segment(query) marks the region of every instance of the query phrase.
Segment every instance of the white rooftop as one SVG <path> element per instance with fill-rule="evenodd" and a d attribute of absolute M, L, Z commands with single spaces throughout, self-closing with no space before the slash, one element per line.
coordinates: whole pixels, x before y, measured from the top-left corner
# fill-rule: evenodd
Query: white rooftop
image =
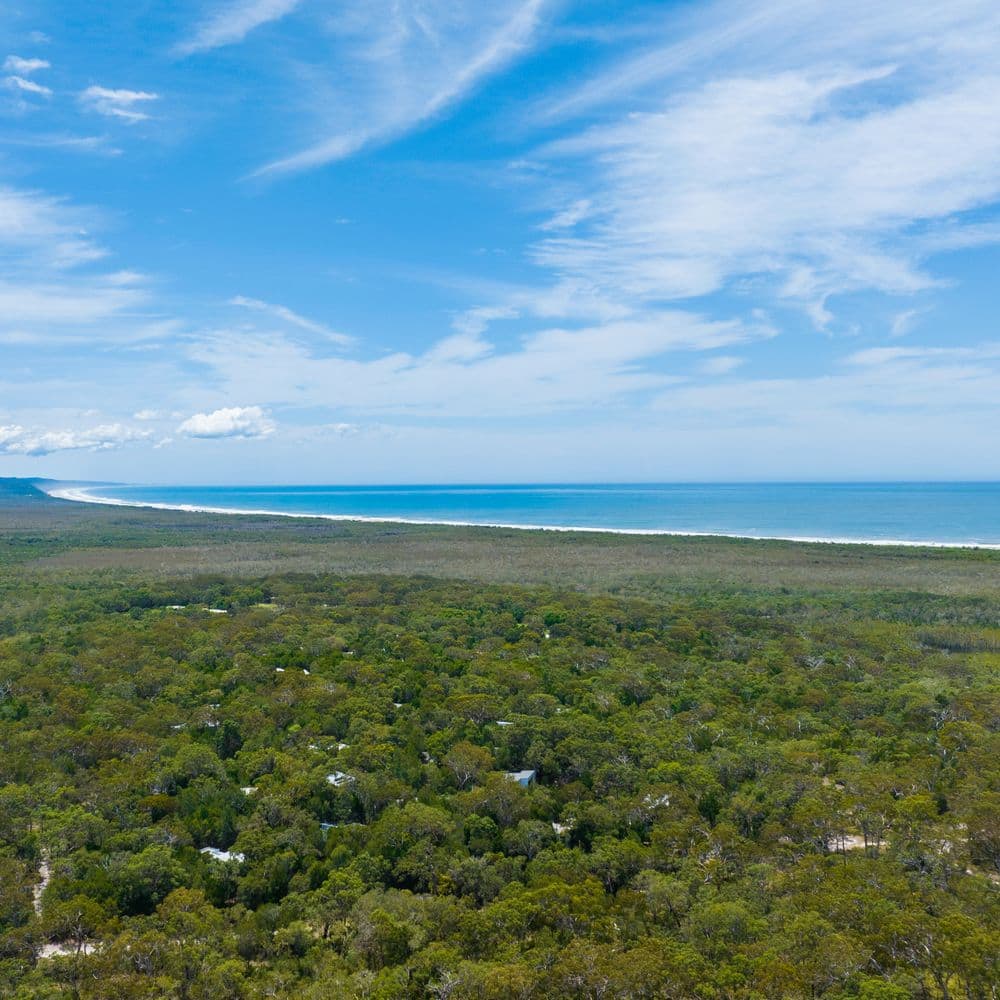
<path fill-rule="evenodd" d="M 517 782 L 524 787 L 527 787 L 531 782 L 535 780 L 536 772 L 533 768 L 512 772 L 506 772 L 506 777 Z"/>
<path fill-rule="evenodd" d="M 213 847 L 205 847 L 201 849 L 200 853 L 208 855 L 217 861 L 226 862 L 233 860 L 242 862 L 246 859 L 243 853 L 226 851 Z"/>

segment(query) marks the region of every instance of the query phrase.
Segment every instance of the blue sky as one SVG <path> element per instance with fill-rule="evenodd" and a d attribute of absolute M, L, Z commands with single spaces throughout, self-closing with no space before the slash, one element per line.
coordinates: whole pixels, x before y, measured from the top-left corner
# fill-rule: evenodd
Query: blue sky
<path fill-rule="evenodd" d="M 1000 478 L 1000 110 L 1000 8 L 994 0 L 639 3 L 560 0 L 244 0 L 147 3 L 17 0 L 0 8 L 0 474 L 165 482 L 358 482 Z"/>

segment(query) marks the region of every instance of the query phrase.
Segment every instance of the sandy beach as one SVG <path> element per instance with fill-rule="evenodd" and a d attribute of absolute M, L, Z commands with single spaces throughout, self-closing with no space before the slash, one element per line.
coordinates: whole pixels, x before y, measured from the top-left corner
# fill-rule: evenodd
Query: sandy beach
<path fill-rule="evenodd" d="M 75 502 L 157 510 L 241 516 L 265 516 L 301 519 L 423 526 L 439 526 L 567 533 L 583 533 L 657 537 L 666 536 L 695 538 L 700 537 L 768 541 L 779 541 L 808 544 L 849 545 L 887 547 L 976 549 L 1000 551 L 1000 543 L 958 542 L 935 540 L 880 539 L 788 535 L 758 535 L 705 531 L 684 531 L 668 529 L 616 528 L 589 526 L 542 525 L 483 521 L 477 521 L 281 511 L 272 509 L 236 508 L 123 500 L 96 495 L 88 487 L 41 487 L 50 497 Z"/>

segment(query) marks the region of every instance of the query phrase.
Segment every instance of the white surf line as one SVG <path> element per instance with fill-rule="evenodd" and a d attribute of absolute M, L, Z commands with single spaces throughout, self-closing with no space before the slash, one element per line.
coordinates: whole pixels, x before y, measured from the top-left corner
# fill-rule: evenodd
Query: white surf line
<path fill-rule="evenodd" d="M 265 516 L 361 523 L 481 528 L 562 533 L 588 533 L 652 537 L 717 538 L 756 541 L 782 541 L 807 544 L 956 549 L 970 549 L 1000 551 L 1000 543 L 984 542 L 924 541 L 897 539 L 871 539 L 843 537 L 762 535 L 704 531 L 552 525 L 534 525 L 498 522 L 408 518 L 387 516 L 290 512 L 265 509 L 222 508 L 198 505 L 132 501 L 96 496 L 87 488 L 37 487 L 53 498 L 85 503 L 180 512 L 246 516 Z"/>

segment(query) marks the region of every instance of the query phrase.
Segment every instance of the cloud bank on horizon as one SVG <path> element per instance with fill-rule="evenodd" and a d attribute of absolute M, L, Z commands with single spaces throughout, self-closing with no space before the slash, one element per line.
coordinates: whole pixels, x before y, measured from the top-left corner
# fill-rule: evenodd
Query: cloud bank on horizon
<path fill-rule="evenodd" d="M 0 14 L 0 473 L 178 481 L 377 481 L 761 478 L 999 478 L 1000 354 L 994 287 L 1000 253 L 999 7 L 986 0 L 928 3 L 792 0 L 604 5 L 587 0 L 501 0 L 489 5 L 441 0 L 349 0 L 334 11 L 314 0 L 197 0 L 156 18 L 121 5 L 121 19 L 83 11 L 86 31 L 61 32 L 61 0 Z"/>

